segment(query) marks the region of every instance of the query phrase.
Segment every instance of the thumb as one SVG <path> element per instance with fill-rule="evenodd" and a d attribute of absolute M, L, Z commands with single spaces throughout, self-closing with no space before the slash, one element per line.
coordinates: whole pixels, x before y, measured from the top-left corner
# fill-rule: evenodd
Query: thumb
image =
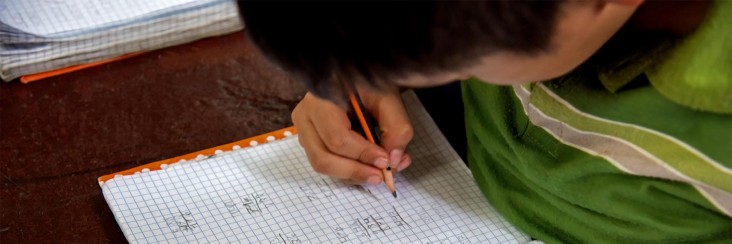
<path fill-rule="evenodd" d="M 381 93 L 375 96 L 371 96 L 370 91 L 366 92 L 368 96 L 365 106 L 371 111 L 378 123 L 381 134 L 381 145 L 389 154 L 389 161 L 391 166 L 396 167 L 401 163 L 404 154 L 404 150 L 412 139 L 413 135 L 413 128 L 402 101 L 399 93 L 397 90 Z"/>

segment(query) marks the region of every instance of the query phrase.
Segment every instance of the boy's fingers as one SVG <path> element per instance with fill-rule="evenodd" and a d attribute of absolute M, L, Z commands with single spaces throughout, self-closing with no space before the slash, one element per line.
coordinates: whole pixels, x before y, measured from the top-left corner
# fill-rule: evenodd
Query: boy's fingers
<path fill-rule="evenodd" d="M 401 99 L 398 93 L 394 93 L 389 96 L 384 96 L 371 102 L 372 107 L 372 111 L 376 111 L 375 116 L 379 124 L 381 131 L 381 141 L 382 145 L 389 153 L 391 166 L 396 167 L 400 164 L 404 151 L 408 144 L 412 140 L 413 134 L 413 129 L 410 121 Z"/>
<path fill-rule="evenodd" d="M 309 123 L 301 121 L 300 123 L 296 124 L 299 134 L 298 138 L 306 153 L 312 167 L 316 172 L 337 178 L 354 182 L 363 183 L 377 184 L 381 182 L 381 170 L 353 160 L 330 153 L 317 135 L 313 125 Z"/>
<path fill-rule="evenodd" d="M 352 130 L 350 123 L 345 112 L 334 104 L 325 101 L 314 114 L 310 118 L 314 127 L 318 134 L 318 136 L 329 151 L 337 155 L 356 160 L 381 168 L 385 168 L 388 160 L 386 152 L 378 146 L 370 142 L 360 135 Z"/>
<path fill-rule="evenodd" d="M 381 131 L 381 138 L 382 146 L 391 153 L 392 150 L 397 149 L 404 150 L 412 139 L 413 135 L 413 128 L 406 115 L 402 118 L 397 118 L 398 116 L 389 116 L 385 114 L 378 119 Z M 401 108 L 402 112 L 403 108 Z"/>
<path fill-rule="evenodd" d="M 322 157 L 311 160 L 311 165 L 316 172 L 334 177 L 340 179 L 362 184 L 367 183 L 373 185 L 380 184 L 382 181 L 382 171 L 374 167 L 361 163 L 357 161 L 341 157 L 334 154 L 329 154 L 327 153 L 320 156 Z"/>
<path fill-rule="evenodd" d="M 412 161 L 411 156 L 405 153 L 402 159 L 397 168 L 397 172 L 400 172 L 405 169 L 410 165 Z"/>
<path fill-rule="evenodd" d="M 314 170 L 319 173 L 340 179 L 358 183 L 361 184 L 366 183 L 373 184 L 377 184 L 381 183 L 381 170 L 354 160 L 339 156 L 328 152 L 324 144 L 319 141 L 317 137 L 303 137 L 301 143 L 305 148 L 311 165 Z"/>

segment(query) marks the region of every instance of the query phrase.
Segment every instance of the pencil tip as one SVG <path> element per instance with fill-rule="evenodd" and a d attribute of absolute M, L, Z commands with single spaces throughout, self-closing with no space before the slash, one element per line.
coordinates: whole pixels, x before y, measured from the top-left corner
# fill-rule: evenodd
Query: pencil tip
<path fill-rule="evenodd" d="M 397 194 L 395 190 L 394 192 L 392 192 L 393 197 L 396 198 L 397 198 Z"/>

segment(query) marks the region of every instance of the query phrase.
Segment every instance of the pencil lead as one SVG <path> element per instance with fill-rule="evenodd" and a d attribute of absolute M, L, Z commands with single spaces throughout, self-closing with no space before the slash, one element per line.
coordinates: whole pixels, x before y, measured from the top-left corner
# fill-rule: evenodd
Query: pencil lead
<path fill-rule="evenodd" d="M 393 197 L 396 198 L 397 198 L 397 194 L 395 190 L 394 192 L 392 192 Z"/>

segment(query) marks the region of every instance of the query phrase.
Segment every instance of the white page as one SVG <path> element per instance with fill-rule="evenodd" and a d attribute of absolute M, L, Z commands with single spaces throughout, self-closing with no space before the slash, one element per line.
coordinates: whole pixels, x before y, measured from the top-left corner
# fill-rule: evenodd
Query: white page
<path fill-rule="evenodd" d="M 100 28 L 107 28 L 115 25 L 128 24 L 132 21 L 139 21 L 144 17 L 168 13 L 172 14 L 177 10 L 195 6 L 202 6 L 214 2 L 219 2 L 223 0 L 52 0 L 1 0 L 0 5 L 0 22 L 6 25 L 26 33 L 43 36 L 67 32 L 75 32 L 87 30 L 94 30 Z"/>
<path fill-rule="evenodd" d="M 302 149 L 294 137 L 249 148 L 236 150 L 193 162 L 179 163 L 162 170 L 117 177 L 103 184 L 103 193 L 128 241 L 135 243 L 228 243 L 233 242 L 256 243 L 526 243 L 531 239 L 507 223 L 489 204 L 476 185 L 468 169 L 452 149 L 418 102 L 415 95 L 410 92 L 403 95 L 415 127 L 415 136 L 407 151 L 413 156 L 412 166 L 395 177 L 399 199 L 394 199 L 384 185 L 364 187 L 352 186 L 313 172 Z"/>

